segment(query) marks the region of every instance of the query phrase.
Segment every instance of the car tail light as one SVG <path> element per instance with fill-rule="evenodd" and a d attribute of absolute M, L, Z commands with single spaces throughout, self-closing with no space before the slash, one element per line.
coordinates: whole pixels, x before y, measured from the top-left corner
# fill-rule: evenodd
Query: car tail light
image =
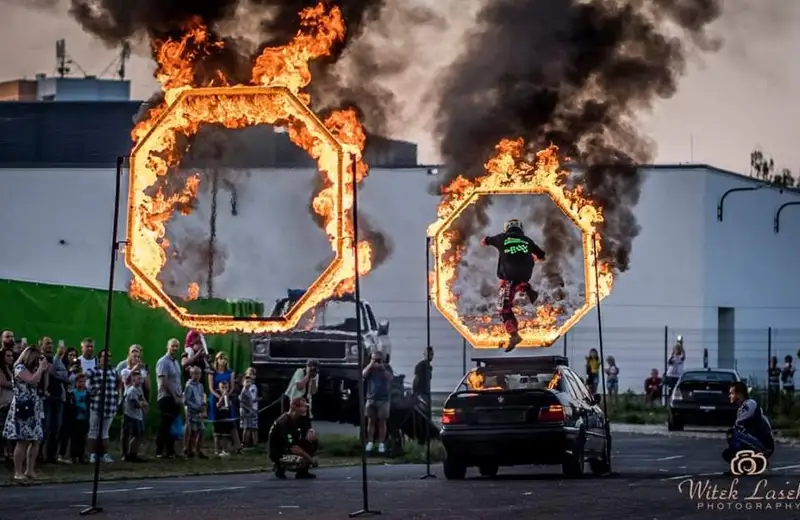
<path fill-rule="evenodd" d="M 442 425 L 450 425 L 459 423 L 461 420 L 460 414 L 458 410 L 446 408 L 442 410 Z"/>
<path fill-rule="evenodd" d="M 565 419 L 565 414 L 563 406 L 559 405 L 552 405 L 545 408 L 542 408 L 539 413 L 539 422 L 563 422 Z"/>

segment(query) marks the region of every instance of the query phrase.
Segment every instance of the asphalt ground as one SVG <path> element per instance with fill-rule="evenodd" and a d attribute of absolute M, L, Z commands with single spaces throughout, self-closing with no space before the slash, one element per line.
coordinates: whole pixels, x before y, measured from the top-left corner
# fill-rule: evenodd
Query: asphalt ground
<path fill-rule="evenodd" d="M 710 518 L 720 515 L 730 519 L 800 518 L 800 447 L 779 446 L 765 474 L 735 480 L 722 474 L 727 468 L 720 456 L 723 442 L 716 439 L 681 438 L 617 433 L 614 438 L 613 476 L 563 479 L 559 467 L 502 468 L 498 478 L 482 478 L 472 469 L 466 481 L 448 481 L 443 478 L 440 465 L 431 468 L 438 478 L 421 480 L 426 466 L 372 466 L 368 468 L 369 507 L 382 511 L 381 519 L 473 519 L 545 518 L 549 520 L 689 519 Z M 318 469 L 315 481 L 277 480 L 270 474 L 259 474 L 177 478 L 99 483 L 98 505 L 105 510 L 96 518 L 163 520 L 172 518 L 211 519 L 338 519 L 363 507 L 360 467 Z M 91 501 L 91 484 L 0 487 L 0 520 L 76 518 Z M 739 492 L 735 498 L 689 496 L 692 481 L 698 487 L 707 484 Z M 784 499 L 767 494 L 769 489 L 796 493 Z"/>

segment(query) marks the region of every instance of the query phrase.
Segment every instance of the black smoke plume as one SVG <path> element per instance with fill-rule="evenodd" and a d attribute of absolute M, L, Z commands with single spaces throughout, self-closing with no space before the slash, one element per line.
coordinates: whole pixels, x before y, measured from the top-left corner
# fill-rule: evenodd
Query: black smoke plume
<path fill-rule="evenodd" d="M 673 96 L 692 51 L 715 51 L 720 43 L 709 37 L 706 28 L 721 15 L 721 0 L 492 0 L 480 11 L 478 28 L 468 40 L 464 51 L 447 72 L 442 81 L 436 128 L 448 173 L 444 184 L 457 175 L 473 177 L 483 174 L 483 164 L 501 137 L 523 137 L 534 151 L 553 143 L 575 164 L 576 183 L 586 189 L 586 194 L 603 207 L 605 217 L 603 255 L 618 271 L 628 270 L 633 240 L 640 231 L 632 210 L 639 200 L 642 178 L 637 166 L 653 160 L 654 145 L 636 127 L 637 112 L 650 109 L 655 101 Z M 486 203 L 459 221 L 464 237 L 474 232 Z M 559 246 L 559 226 L 544 228 L 545 240 L 555 252 L 568 250 Z"/>
<path fill-rule="evenodd" d="M 347 29 L 344 41 L 338 44 L 330 55 L 312 64 L 313 80 L 310 91 L 314 100 L 323 100 L 327 109 L 355 105 L 365 116 L 365 126 L 371 134 L 383 133 L 396 106 L 393 93 L 379 83 L 381 78 L 399 73 L 412 63 L 411 53 L 389 58 L 369 43 L 353 44 L 361 39 L 367 26 L 378 25 L 387 4 L 385 0 L 71 0 L 70 13 L 86 31 L 98 37 L 111 47 L 126 41 L 149 41 L 180 37 L 191 22 L 199 22 L 209 28 L 209 42 L 223 41 L 223 46 L 204 46 L 195 63 L 195 84 L 199 86 L 217 80 L 220 72 L 233 83 L 246 83 L 250 80 L 252 62 L 265 47 L 283 45 L 291 41 L 301 26 L 299 14 L 303 9 L 322 3 L 339 6 Z M 227 36 L 221 31 L 229 21 L 250 14 L 263 18 L 259 34 L 249 36 L 257 41 Z M 438 19 L 431 10 L 414 5 L 405 6 L 391 5 L 394 23 L 405 23 L 414 26 Z M 348 70 L 343 72 L 338 65 L 347 52 Z"/>

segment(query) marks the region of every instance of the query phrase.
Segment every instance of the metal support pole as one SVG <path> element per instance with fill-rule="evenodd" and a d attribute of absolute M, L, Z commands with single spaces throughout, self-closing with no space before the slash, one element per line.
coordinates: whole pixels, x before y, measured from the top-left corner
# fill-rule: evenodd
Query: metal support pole
<path fill-rule="evenodd" d="M 764 184 L 752 187 L 743 187 L 730 189 L 723 193 L 718 203 L 717 210 L 717 215 L 718 221 L 722 222 L 723 220 L 724 203 L 727 196 L 735 192 L 755 191 L 764 188 Z"/>
<path fill-rule="evenodd" d="M 219 187 L 219 171 L 215 168 L 212 174 L 211 197 L 211 212 L 209 224 L 208 259 L 207 274 L 207 283 L 206 292 L 208 298 L 214 298 L 215 255 L 216 255 L 217 242 L 216 238 L 217 232 L 217 203 Z"/>
<path fill-rule="evenodd" d="M 426 246 L 425 250 L 426 260 L 426 271 L 425 275 L 426 285 L 426 328 L 427 348 L 431 348 L 431 298 L 430 275 L 430 259 L 431 237 L 426 237 Z M 426 397 L 426 407 L 427 419 L 425 439 L 426 445 L 426 472 L 421 478 L 422 480 L 437 477 L 431 473 L 431 442 L 430 435 L 432 420 L 432 414 L 431 391 L 430 385 L 428 385 L 428 391 Z M 430 381 L 430 373 L 427 373 L 428 381 Z"/>
<path fill-rule="evenodd" d="M 364 363 L 363 338 L 361 333 L 362 305 L 360 297 L 360 285 L 358 245 L 359 238 L 358 189 L 357 169 L 358 159 L 355 153 L 352 157 L 352 176 L 353 204 L 352 210 L 353 218 L 353 251 L 355 264 L 354 283 L 354 289 L 356 305 L 357 341 L 359 368 L 363 371 Z M 364 377 L 360 376 L 358 385 L 360 417 L 361 462 L 362 494 L 362 509 L 349 514 L 351 518 L 358 517 L 380 515 L 380 511 L 369 509 L 369 501 L 366 444 L 365 393 L 365 387 Z"/>
<path fill-rule="evenodd" d="M 116 263 L 120 242 L 117 240 L 120 208 L 120 193 L 121 181 L 124 158 L 118 157 L 116 166 L 115 189 L 112 229 L 109 277 L 105 326 L 104 344 L 102 353 L 103 359 L 102 367 L 103 371 L 99 400 L 99 411 L 98 437 L 94 447 L 100 446 L 105 417 L 106 392 L 108 372 L 108 360 L 110 351 L 112 310 Z M 79 512 L 81 516 L 85 516 L 104 512 L 97 504 L 101 458 L 100 454 L 95 450 L 95 460 L 91 506 Z M 113 419 L 109 416 L 108 421 Z"/>
<path fill-rule="evenodd" d="M 467 370 L 467 342 L 465 338 L 462 338 L 462 374 L 466 374 Z"/>
<path fill-rule="evenodd" d="M 431 298 L 430 275 L 430 259 L 431 237 L 426 237 L 425 257 L 426 273 L 425 271 L 426 293 L 426 347 L 431 347 Z"/>
<path fill-rule="evenodd" d="M 596 290 L 596 306 L 598 322 L 598 334 L 600 361 L 600 377 L 602 388 L 602 394 L 603 410 L 605 417 L 605 433 L 606 437 L 605 450 L 606 461 L 609 474 L 612 470 L 611 449 L 612 438 L 611 437 L 610 422 L 608 419 L 608 401 L 606 389 L 604 348 L 602 328 L 599 273 L 597 247 L 597 243 L 600 239 L 599 235 L 595 235 L 593 242 L 595 280 Z"/>
<path fill-rule="evenodd" d="M 669 390 L 666 384 L 666 376 L 668 368 L 669 346 L 669 330 L 668 326 L 664 326 L 664 337 L 663 362 L 664 360 L 662 378 L 664 389 L 664 394 L 663 398 L 665 407 L 668 402 L 669 396 Z"/>
<path fill-rule="evenodd" d="M 767 347 L 767 376 L 766 408 L 767 412 L 771 412 L 773 404 L 771 401 L 771 396 L 772 390 L 770 386 L 770 380 L 769 382 L 771 368 L 772 348 L 772 329 L 771 327 L 768 328 Z"/>
<path fill-rule="evenodd" d="M 568 359 L 568 336 L 569 332 L 566 332 L 563 337 L 563 356 Z"/>
<path fill-rule="evenodd" d="M 780 217 L 782 212 L 786 207 L 800 205 L 800 201 L 794 201 L 788 202 L 783 204 L 777 209 L 774 220 L 774 232 L 777 234 L 780 230 Z"/>

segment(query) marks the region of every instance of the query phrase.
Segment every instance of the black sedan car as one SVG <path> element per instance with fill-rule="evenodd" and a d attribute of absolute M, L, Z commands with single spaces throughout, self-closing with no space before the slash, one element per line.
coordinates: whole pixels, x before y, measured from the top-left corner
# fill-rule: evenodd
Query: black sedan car
<path fill-rule="evenodd" d="M 668 430 L 673 431 L 681 431 L 686 425 L 707 426 L 719 426 L 730 427 L 735 421 L 738 407 L 729 401 L 729 392 L 732 384 L 741 380 L 737 372 L 729 369 L 695 369 L 686 371 L 682 374 L 669 398 L 668 407 Z"/>
<path fill-rule="evenodd" d="M 442 427 L 440 438 L 445 450 L 444 472 L 447 479 L 463 479 L 469 467 L 477 467 L 482 476 L 495 476 L 500 466 L 531 465 L 561 465 L 564 475 L 582 476 L 587 462 L 593 474 L 606 474 L 609 470 L 610 439 L 607 435 L 605 417 L 599 406 L 599 396 L 591 394 L 579 376 L 567 366 L 567 359 L 559 356 L 524 358 L 505 358 L 483 361 L 482 365 L 466 374 L 457 388 L 447 399 L 442 410 Z"/>

